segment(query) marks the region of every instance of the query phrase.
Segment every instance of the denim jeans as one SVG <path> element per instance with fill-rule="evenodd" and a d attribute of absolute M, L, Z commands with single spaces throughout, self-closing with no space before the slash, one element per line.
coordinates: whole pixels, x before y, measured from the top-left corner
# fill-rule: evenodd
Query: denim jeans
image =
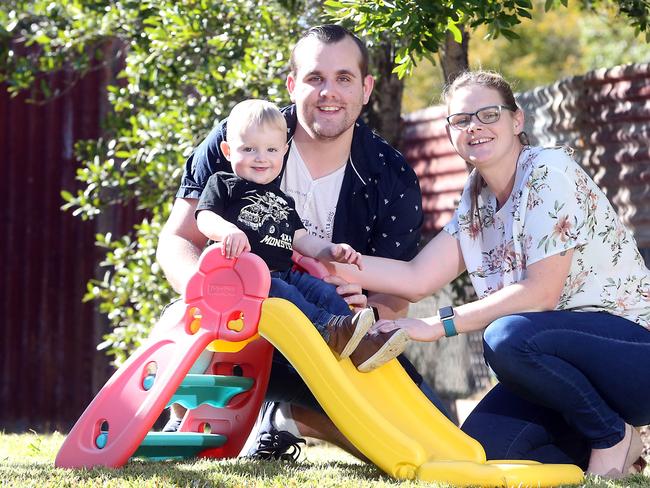
<path fill-rule="evenodd" d="M 336 291 L 336 287 L 306 273 L 290 270 L 285 271 L 276 271 L 271 273 L 271 284 L 269 296 L 286 299 L 298 307 L 311 321 L 326 341 L 329 339 L 326 324 L 335 315 L 351 315 L 351 311 L 348 305 Z"/>
<path fill-rule="evenodd" d="M 645 425 L 650 421 L 650 331 L 629 320 L 602 312 L 551 311 L 519 314 L 500 318 L 488 326 L 484 334 L 484 357 L 501 382 L 479 404 L 463 425 L 463 430 L 483 444 L 489 459 L 529 459 L 545 462 L 571 462 L 584 466 L 592 448 L 609 448 L 624 437 L 624 424 Z"/>

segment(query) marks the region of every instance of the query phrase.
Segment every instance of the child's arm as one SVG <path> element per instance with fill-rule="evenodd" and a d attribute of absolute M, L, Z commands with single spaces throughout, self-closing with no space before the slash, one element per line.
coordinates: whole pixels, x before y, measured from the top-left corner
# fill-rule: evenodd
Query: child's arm
<path fill-rule="evenodd" d="M 245 233 L 235 225 L 223 218 L 213 211 L 207 210 L 200 210 L 197 215 L 197 225 L 199 229 L 205 236 L 214 241 L 222 242 L 222 255 L 229 259 L 238 257 L 242 252 L 251 250 L 251 246 Z"/>
<path fill-rule="evenodd" d="M 361 254 L 355 251 L 352 247 L 347 244 L 335 244 L 315 236 L 311 235 L 303 228 L 294 232 L 293 249 L 303 255 L 328 262 L 335 262 L 346 263 L 355 265 L 360 270 L 362 269 Z"/>

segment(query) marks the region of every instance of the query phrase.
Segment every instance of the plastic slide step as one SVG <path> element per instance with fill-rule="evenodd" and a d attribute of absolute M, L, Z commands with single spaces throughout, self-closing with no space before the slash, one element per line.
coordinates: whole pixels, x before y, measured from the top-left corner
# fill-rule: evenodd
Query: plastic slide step
<path fill-rule="evenodd" d="M 206 404 L 216 408 L 224 408 L 235 395 L 245 392 L 251 389 L 254 383 L 252 378 L 233 376 L 189 374 L 185 378 L 173 396 L 167 406 L 173 403 L 177 403 L 188 409 L 194 409 L 202 404 Z"/>
<path fill-rule="evenodd" d="M 227 440 L 226 436 L 215 434 L 210 434 L 179 432 L 170 433 L 152 432 L 147 435 L 140 446 L 132 456 L 134 458 L 139 457 L 154 460 L 181 459 L 195 457 L 202 451 L 209 448 L 214 448 L 222 446 Z"/>

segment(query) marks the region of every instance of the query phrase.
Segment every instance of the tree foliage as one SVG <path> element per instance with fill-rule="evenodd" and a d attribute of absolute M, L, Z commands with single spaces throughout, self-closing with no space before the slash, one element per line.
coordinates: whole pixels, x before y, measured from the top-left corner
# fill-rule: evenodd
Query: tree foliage
<path fill-rule="evenodd" d="M 515 39 L 485 39 L 486 30 L 483 25 L 474 30 L 469 47 L 469 66 L 474 69 L 480 68 L 497 70 L 513 83 L 517 91 L 523 91 L 554 82 L 563 77 L 579 75 L 596 68 L 607 68 L 622 64 L 650 61 L 650 45 L 638 37 L 628 18 L 620 16 L 617 6 L 603 4 L 596 10 L 586 10 L 575 2 L 570 2 L 567 8 L 544 11 L 545 0 L 534 0 L 533 19 L 525 19 L 512 30 L 519 36 Z M 405 113 L 440 103 L 439 96 L 444 82 L 439 68 L 425 61 L 418 64 L 413 73 L 406 81 L 405 97 L 403 101 Z"/>
<path fill-rule="evenodd" d="M 168 215 L 180 178 L 184 161 L 194 147 L 235 102 L 247 97 L 263 97 L 279 103 L 285 102 L 284 79 L 291 39 L 296 37 L 298 17 L 292 10 L 299 2 L 257 2 L 250 0 L 183 0 L 60 0 L 4 1 L 0 8 L 0 79 L 13 95 L 31 86 L 33 99 L 39 101 L 63 95 L 69 87 L 50 87 L 48 74 L 63 70 L 73 74 L 71 83 L 91 70 L 109 66 L 115 75 L 107 90 L 111 110 L 103 126 L 104 137 L 96 141 L 78 141 L 75 150 L 81 164 L 76 176 L 84 188 L 76 192 L 64 191 L 65 207 L 83 219 L 91 219 L 115 206 L 136 202 L 146 218 L 127 235 L 99 234 L 96 243 L 106 249 L 105 276 L 88 284 L 86 299 L 98 299 L 113 328 L 102 345 L 121 362 L 156 320 L 163 305 L 174 295 L 155 262 L 155 248 L 160 227 Z"/>
<path fill-rule="evenodd" d="M 459 26 L 463 25 L 471 29 L 484 24 L 488 26 L 490 36 L 494 38 L 499 36 L 514 37 L 512 27 L 519 23 L 521 17 L 530 17 L 532 6 L 531 0 L 448 0 L 433 2 L 426 0 L 327 0 L 325 4 L 333 18 L 352 23 L 363 36 L 380 38 L 389 32 L 402 41 L 395 57 L 395 72 L 401 77 L 410 73 L 418 61 L 425 57 L 430 59 L 443 45 L 448 32 L 452 33 L 457 42 L 461 42 L 462 34 Z"/>
<path fill-rule="evenodd" d="M 515 40 L 518 36 L 514 29 L 524 19 L 532 17 L 533 4 L 532 0 L 443 0 L 434 2 L 427 0 L 328 0 L 326 4 L 333 18 L 355 25 L 357 31 L 366 36 L 380 38 L 388 31 L 402 43 L 395 56 L 395 72 L 401 77 L 411 73 L 415 65 L 424 57 L 435 63 L 433 55 L 439 52 L 449 31 L 457 42 L 461 42 L 461 26 L 470 31 L 484 25 L 487 39 L 495 39 L 500 36 Z M 650 3 L 646 0 L 580 0 L 582 8 L 593 10 L 615 4 L 619 13 L 626 17 L 637 32 L 646 32 L 646 38 L 650 40 L 647 27 L 650 16 Z M 544 0 L 545 11 L 559 6 L 568 7 L 568 0 Z"/>

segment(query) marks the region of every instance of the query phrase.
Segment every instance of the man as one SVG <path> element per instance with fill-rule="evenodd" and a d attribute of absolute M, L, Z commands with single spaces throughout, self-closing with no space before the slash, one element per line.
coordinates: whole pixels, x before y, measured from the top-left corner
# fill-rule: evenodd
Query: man
<path fill-rule="evenodd" d="M 366 47 L 357 37 L 338 25 L 324 25 L 309 29 L 293 48 L 286 85 L 293 105 L 284 110 L 289 132 L 289 148 L 281 177 L 281 189 L 294 198 L 298 212 L 306 228 L 310 233 L 334 242 L 345 242 L 364 254 L 407 260 L 415 256 L 422 222 L 421 195 L 416 176 L 401 154 L 376 135 L 358 118 L 372 92 L 374 80 L 368 73 L 368 55 Z M 276 352 L 266 399 L 285 402 L 264 410 L 259 436 L 253 438 L 246 449 L 249 454 L 279 459 L 295 448 L 301 436 L 315 437 L 336 444 L 357 455 L 357 451 L 325 415 L 297 373 L 280 354 Z M 210 133 L 189 158 L 171 214 L 161 233 L 157 253 L 158 260 L 172 286 L 181 293 L 192 274 L 207 239 L 197 229 L 194 214 L 199 196 L 209 176 L 216 171 L 232 171 L 219 147 L 227 129 L 225 120 Z M 366 299 L 358 285 L 347 283 L 336 277 L 328 277 L 328 281 L 338 286 L 337 290 L 353 307 L 376 306 L 382 319 L 405 316 L 408 302 L 398 297 L 372 293 Z M 408 361 L 402 357 L 401 361 L 413 379 L 438 406 L 430 389 Z"/>

